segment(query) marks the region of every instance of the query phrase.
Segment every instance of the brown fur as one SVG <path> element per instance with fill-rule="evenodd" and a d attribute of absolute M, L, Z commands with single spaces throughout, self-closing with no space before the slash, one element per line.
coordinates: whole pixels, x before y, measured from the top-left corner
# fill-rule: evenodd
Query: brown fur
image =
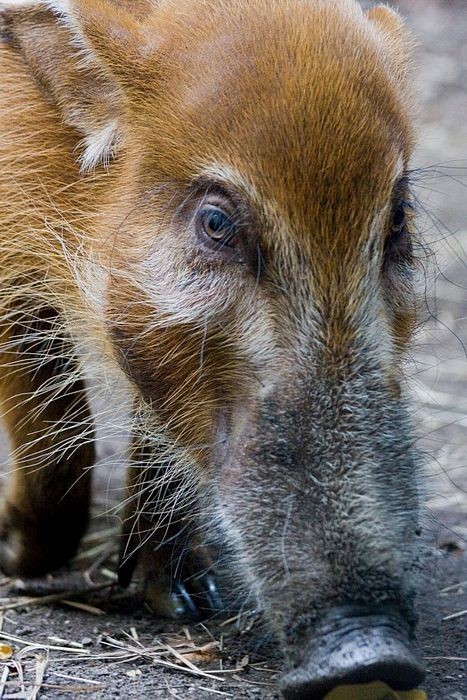
<path fill-rule="evenodd" d="M 39 2 L 29 8 L 5 9 L 1 16 L 0 75 L 0 242 L 4 352 L 0 381 L 5 416 L 15 450 L 52 422 L 60 424 L 67 410 L 78 411 L 90 430 L 83 386 L 65 382 L 53 402 L 43 395 L 24 403 L 17 397 L 33 392 L 57 371 L 45 363 L 42 377 L 20 370 L 29 353 L 14 338 L 31 318 L 54 318 L 55 331 L 76 369 L 91 341 L 108 373 L 126 372 L 134 399 L 151 430 L 160 431 L 179 450 L 200 484 L 212 480 L 212 443 L 232 404 L 252 405 L 257 388 L 278 375 L 291 377 L 317 343 L 331 375 L 339 378 L 352 345 L 362 332 L 360 315 L 372 316 L 369 337 L 382 330 L 388 350 L 376 359 L 389 392 L 397 395 L 400 360 L 415 321 L 412 291 L 368 271 L 367 248 L 379 263 L 390 227 L 395 183 L 407 167 L 413 145 L 407 64 L 412 45 L 398 16 L 383 6 L 364 14 L 352 0 L 298 2 L 294 0 L 121 2 L 106 0 L 74 0 L 64 20 Z M 55 432 L 45 430 L 44 437 L 18 454 L 4 509 L 5 566 L 22 573 L 39 573 L 68 559 L 79 539 L 87 511 L 88 479 L 67 491 L 92 461 L 92 449 L 79 448 L 65 469 L 53 450 Z M 206 190 L 206 168 L 222 170 L 214 176 L 248 221 L 251 251 L 261 248 L 265 274 L 204 256 L 190 238 L 190 211 L 185 206 Z M 83 139 L 91 139 L 111 122 L 116 128 L 103 164 L 81 173 L 79 160 Z M 46 493 L 49 503 L 69 503 L 84 515 L 71 523 L 63 515 L 67 536 L 50 544 L 47 522 L 55 528 L 59 514 L 41 507 Z M 35 451 L 52 455 L 37 471 L 21 463 Z M 133 503 L 128 512 L 128 537 L 151 526 L 138 525 Z M 37 523 L 43 542 L 35 542 L 37 556 L 32 559 L 31 531 Z M 364 306 L 379 298 L 377 314 Z M 35 424 L 42 401 L 46 407 Z"/>

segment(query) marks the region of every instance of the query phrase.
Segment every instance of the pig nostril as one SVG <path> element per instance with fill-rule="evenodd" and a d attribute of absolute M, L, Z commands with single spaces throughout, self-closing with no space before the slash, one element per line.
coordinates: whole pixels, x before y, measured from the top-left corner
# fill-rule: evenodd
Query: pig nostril
<path fill-rule="evenodd" d="M 416 688 L 424 677 L 424 670 L 410 648 L 402 620 L 400 628 L 393 614 L 390 619 L 383 615 L 372 614 L 359 617 L 343 618 L 337 626 L 334 619 L 331 625 L 325 623 L 317 628 L 307 648 L 304 659 L 300 665 L 285 675 L 281 685 L 282 693 L 287 700 L 319 700 L 337 686 L 370 683 L 374 681 L 381 681 L 396 690 L 410 690 Z"/>

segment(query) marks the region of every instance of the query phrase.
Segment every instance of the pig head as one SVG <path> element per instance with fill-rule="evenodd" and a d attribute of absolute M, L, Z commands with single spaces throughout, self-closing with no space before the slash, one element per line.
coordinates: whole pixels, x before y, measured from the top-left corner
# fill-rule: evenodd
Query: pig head
<path fill-rule="evenodd" d="M 401 392 L 403 363 L 416 319 L 417 302 L 413 286 L 417 268 L 409 169 L 413 147 L 412 108 L 408 76 L 412 42 L 397 14 L 383 6 L 364 12 L 354 0 L 239 0 L 235 2 L 204 0 L 121 3 L 59 0 L 47 3 L 47 12 L 60 16 L 61 32 L 72 34 L 80 57 L 79 88 L 88 98 L 77 102 L 77 88 L 70 89 L 74 53 L 67 54 L 67 67 L 53 74 L 37 55 L 33 66 L 52 98 L 60 103 L 65 122 L 82 133 L 82 172 L 107 164 L 109 173 L 93 185 L 100 211 L 93 219 L 93 249 L 103 270 L 101 311 L 104 326 L 125 371 L 137 387 L 167 442 L 183 456 L 185 470 L 196 476 L 200 501 L 212 510 L 234 548 L 240 574 L 254 592 L 285 647 L 291 669 L 282 682 L 287 698 L 318 698 L 338 684 L 382 680 L 397 688 L 415 688 L 424 674 L 409 645 L 415 622 L 413 607 L 419 509 L 418 464 L 410 421 Z M 15 37 L 31 55 L 26 24 Z M 47 52 L 62 66 L 51 43 Z"/>

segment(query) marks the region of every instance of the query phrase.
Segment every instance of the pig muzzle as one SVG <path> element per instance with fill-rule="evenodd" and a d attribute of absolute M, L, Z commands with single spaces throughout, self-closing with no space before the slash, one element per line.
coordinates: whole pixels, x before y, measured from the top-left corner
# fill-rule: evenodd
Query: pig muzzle
<path fill-rule="evenodd" d="M 410 690 L 415 688 L 424 680 L 425 672 L 410 646 L 408 627 L 394 607 L 385 605 L 367 608 L 361 605 L 344 605 L 333 609 L 313 630 L 312 636 L 304 651 L 301 664 L 286 674 L 282 679 L 281 688 L 284 697 L 288 700 L 320 700 L 336 686 L 369 683 L 375 681 L 382 681 L 395 690 Z"/>

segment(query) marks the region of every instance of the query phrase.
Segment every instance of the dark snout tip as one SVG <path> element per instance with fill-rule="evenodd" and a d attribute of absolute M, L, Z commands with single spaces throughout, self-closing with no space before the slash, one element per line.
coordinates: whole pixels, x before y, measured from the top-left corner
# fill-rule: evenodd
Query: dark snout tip
<path fill-rule="evenodd" d="M 380 681 L 395 690 L 414 690 L 425 678 L 425 671 L 412 650 L 405 632 L 394 623 L 394 617 L 390 620 L 382 616 L 370 615 L 362 618 L 351 618 L 343 621 L 343 624 L 320 630 L 314 635 L 302 664 L 285 675 L 282 680 L 281 689 L 284 697 L 288 700 L 321 700 L 332 690 L 338 686 L 370 683 Z"/>

